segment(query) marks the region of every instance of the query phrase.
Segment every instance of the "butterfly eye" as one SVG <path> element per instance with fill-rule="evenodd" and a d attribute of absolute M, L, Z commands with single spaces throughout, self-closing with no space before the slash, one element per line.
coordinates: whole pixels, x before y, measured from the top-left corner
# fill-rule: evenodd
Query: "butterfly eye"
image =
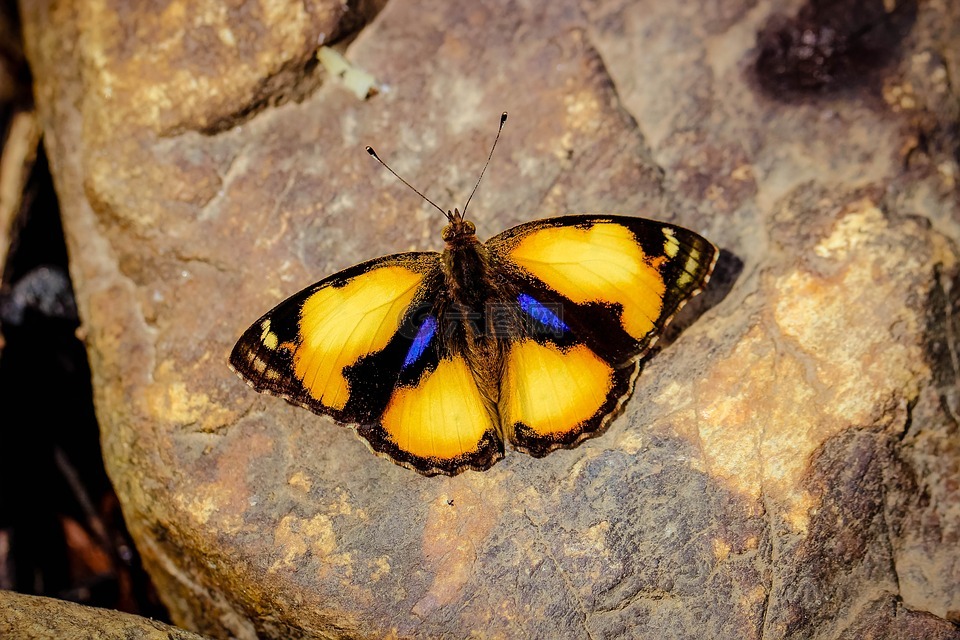
<path fill-rule="evenodd" d="M 474 224 L 470 221 L 464 221 L 463 225 L 468 235 L 474 235 L 476 232 L 476 228 Z"/>

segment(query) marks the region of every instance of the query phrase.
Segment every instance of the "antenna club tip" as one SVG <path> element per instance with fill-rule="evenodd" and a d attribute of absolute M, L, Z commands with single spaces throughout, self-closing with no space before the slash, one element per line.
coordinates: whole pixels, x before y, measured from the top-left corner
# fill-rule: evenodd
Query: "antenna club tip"
<path fill-rule="evenodd" d="M 377 155 L 373 148 L 370 146 L 365 146 L 365 149 L 368 154 L 374 157 L 377 157 Z"/>
<path fill-rule="evenodd" d="M 501 115 L 500 121 L 501 125 L 505 123 L 507 119 L 508 115 L 508 114 L 505 110 Z"/>

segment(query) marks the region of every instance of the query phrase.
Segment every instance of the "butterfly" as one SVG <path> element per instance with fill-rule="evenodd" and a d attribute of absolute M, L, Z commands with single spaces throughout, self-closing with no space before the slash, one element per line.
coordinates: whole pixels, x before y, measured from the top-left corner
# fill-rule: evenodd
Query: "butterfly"
<path fill-rule="evenodd" d="M 442 232 L 445 250 L 401 253 L 369 260 L 323 279 L 276 305 L 242 334 L 230 356 L 231 367 L 257 391 L 269 393 L 351 425 L 374 452 L 425 475 L 455 475 L 467 469 L 486 470 L 504 457 L 506 441 L 515 449 L 538 458 L 560 448 L 571 448 L 605 430 L 630 395 L 642 361 L 677 311 L 706 285 L 719 252 L 699 234 L 673 224 L 635 217 L 600 214 L 568 215 L 522 223 L 480 243 L 474 224 L 465 217 L 470 198 L 462 211 L 442 211 L 448 221 Z"/>

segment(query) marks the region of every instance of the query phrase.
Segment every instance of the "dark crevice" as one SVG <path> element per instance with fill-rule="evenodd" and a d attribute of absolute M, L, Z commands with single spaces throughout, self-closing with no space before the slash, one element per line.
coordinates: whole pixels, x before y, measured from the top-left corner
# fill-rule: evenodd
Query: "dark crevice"
<path fill-rule="evenodd" d="M 902 426 L 896 436 L 899 441 L 903 442 L 910 433 L 910 431 L 914 423 L 913 418 L 914 409 L 919 401 L 919 397 L 914 397 L 906 400 L 904 409 L 905 413 Z"/>
<path fill-rule="evenodd" d="M 937 390 L 945 417 L 953 424 L 957 424 L 957 416 L 960 411 L 960 352 L 960 272 L 949 269 L 938 263 L 934 270 L 934 283 L 930 290 L 926 303 L 927 314 L 923 345 L 925 360 L 931 369 L 934 385 Z"/>
<path fill-rule="evenodd" d="M 0 585 L 22 593 L 41 595 L 145 615 L 161 620 L 168 618 L 152 589 L 124 525 L 119 505 L 104 469 L 92 396 L 91 377 L 84 346 L 76 335 L 79 325 L 67 263 L 67 256 L 59 209 L 45 157 L 41 150 L 26 186 L 0 288 L 0 327 L 4 342 L 0 357 L 0 406 L 5 413 L 0 423 L 0 533 L 7 543 L 0 547 Z"/>

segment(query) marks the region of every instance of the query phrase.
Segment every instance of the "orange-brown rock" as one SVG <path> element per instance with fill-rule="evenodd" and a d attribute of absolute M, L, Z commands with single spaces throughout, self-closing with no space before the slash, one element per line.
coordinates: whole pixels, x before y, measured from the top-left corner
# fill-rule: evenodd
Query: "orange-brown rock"
<path fill-rule="evenodd" d="M 203 640 L 202 636 L 145 618 L 129 614 L 90 607 L 51 598 L 26 595 L 0 590 L 0 637 L 13 640 L 63 640 L 84 639 L 109 640 Z"/>
<path fill-rule="evenodd" d="M 380 92 L 365 101 L 306 61 L 337 30 L 338 3 L 167 3 L 151 12 L 120 0 L 21 3 L 42 124 L 62 207 L 78 301 L 86 332 L 107 465 L 137 544 L 177 624 L 219 637 L 891 637 L 959 638 L 960 609 L 960 291 L 957 135 L 960 48 L 957 3 L 863 0 L 785 7 L 763 0 L 663 3 L 590 0 L 537 3 L 392 1 L 344 50 L 348 61 L 378 79 Z M 569 212 L 608 211 L 662 218 L 697 229 L 725 250 L 699 316 L 647 365 L 625 412 L 603 437 L 538 460 L 514 452 L 488 472 L 427 479 L 370 454 L 348 429 L 250 390 L 227 369 L 226 356 L 241 331 L 280 299 L 340 268 L 389 252 L 439 248 L 442 219 L 369 159 L 362 146 L 372 143 L 400 174 L 443 205 L 461 205 L 473 186 L 503 110 L 512 116 L 471 212 L 484 238 L 527 219 Z"/>

